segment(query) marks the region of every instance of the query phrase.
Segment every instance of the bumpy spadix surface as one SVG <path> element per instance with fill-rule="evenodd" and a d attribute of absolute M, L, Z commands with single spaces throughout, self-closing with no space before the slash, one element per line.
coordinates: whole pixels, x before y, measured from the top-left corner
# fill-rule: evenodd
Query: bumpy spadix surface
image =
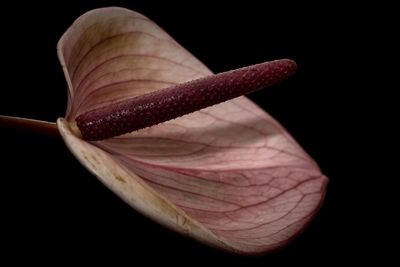
<path fill-rule="evenodd" d="M 58 121 L 60 131 L 68 146 L 81 162 L 105 184 L 133 207 L 149 217 L 172 229 L 214 246 L 239 253 L 261 253 L 284 245 L 303 229 L 316 212 L 322 201 L 327 180 L 321 173 L 317 165 L 276 121 L 244 96 L 182 117 L 162 124 L 110 139 L 96 142 L 85 142 L 72 134 L 67 121 L 71 121 L 84 112 L 131 97 L 150 92 L 211 74 L 210 70 L 183 48 L 158 26 L 142 15 L 122 8 L 106 8 L 92 11 L 79 18 L 60 40 L 58 48 L 59 55 L 69 86 L 69 102 L 66 118 Z"/>

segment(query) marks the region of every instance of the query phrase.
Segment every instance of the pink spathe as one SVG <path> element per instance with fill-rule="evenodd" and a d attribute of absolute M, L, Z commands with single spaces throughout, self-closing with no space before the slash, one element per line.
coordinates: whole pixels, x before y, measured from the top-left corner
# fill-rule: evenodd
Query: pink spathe
<path fill-rule="evenodd" d="M 210 70 L 152 21 L 140 14 L 126 9 L 113 7 L 93 10 L 78 18 L 62 37 L 58 45 L 58 53 L 68 85 L 68 105 L 65 117 L 57 119 L 57 126 L 53 123 L 13 117 L 0 116 L 0 124 L 34 129 L 53 134 L 57 129 L 67 146 L 80 162 L 105 185 L 133 208 L 155 221 L 177 232 L 214 247 L 235 253 L 244 254 L 266 253 L 285 245 L 301 232 L 316 214 L 323 201 L 328 179 L 321 172 L 318 166 L 281 125 L 267 113 L 243 95 L 169 121 L 119 136 L 99 141 L 87 141 L 77 136 L 71 127 L 78 117 L 93 110 L 110 107 L 126 100 L 148 94 L 166 94 L 160 89 L 194 86 L 186 91 L 194 97 L 203 96 L 196 91 L 203 89 L 202 83 L 215 84 L 213 78 L 189 82 L 213 74 Z M 221 79 L 220 91 L 233 98 L 236 94 L 228 91 L 238 87 L 238 94 L 243 94 L 241 87 L 253 89 L 267 85 L 258 78 L 249 79 L 227 72 L 236 82 L 229 84 L 227 77 Z M 267 71 L 265 78 L 273 72 L 281 78 L 270 78 L 272 83 L 292 72 L 295 67 L 292 61 L 284 60 L 262 65 L 274 68 L 276 72 Z M 201 108 L 208 100 L 195 100 L 185 95 L 188 105 L 168 109 L 168 113 L 186 113 L 192 105 Z M 169 105 L 174 105 L 176 93 L 168 94 Z M 220 96 L 213 96 L 211 90 L 205 94 L 209 98 L 221 100 Z M 103 132 L 105 127 L 101 126 L 96 131 Z M 130 113 L 132 102 L 126 107 Z M 148 120 L 146 124 L 157 122 Z M 144 229 L 131 229 L 138 232 Z"/>

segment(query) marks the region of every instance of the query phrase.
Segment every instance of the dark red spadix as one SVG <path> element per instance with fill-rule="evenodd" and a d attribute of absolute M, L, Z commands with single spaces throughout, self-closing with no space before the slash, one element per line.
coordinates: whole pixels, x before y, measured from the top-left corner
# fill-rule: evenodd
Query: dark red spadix
<path fill-rule="evenodd" d="M 92 141 L 105 139 L 127 133 L 147 127 L 176 118 L 181 116 L 231 99 L 277 83 L 287 78 L 293 74 L 297 67 L 294 61 L 287 59 L 283 59 L 254 65 L 202 78 L 173 86 L 157 91 L 122 101 L 109 106 L 96 109 L 82 114 L 76 118 L 76 124 L 79 129 L 81 135 L 84 140 Z"/>

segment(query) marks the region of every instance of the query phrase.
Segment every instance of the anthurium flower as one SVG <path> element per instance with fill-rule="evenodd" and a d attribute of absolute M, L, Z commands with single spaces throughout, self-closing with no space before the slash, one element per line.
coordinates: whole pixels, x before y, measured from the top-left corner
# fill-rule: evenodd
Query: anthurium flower
<path fill-rule="evenodd" d="M 65 118 L 58 119 L 57 124 L 19 118 L 0 117 L 2 123 L 18 124 L 50 132 L 57 127 L 67 146 L 80 162 L 109 188 L 131 206 L 146 216 L 173 230 L 215 247 L 235 253 L 248 254 L 264 253 L 285 245 L 305 227 L 320 207 L 326 189 L 327 179 L 320 171 L 317 165 L 284 129 L 280 124 L 246 97 L 242 96 L 154 126 L 100 141 L 86 141 L 75 133 L 73 123 L 77 117 L 95 109 L 113 105 L 123 100 L 210 75 L 211 71 L 153 22 L 141 14 L 122 8 L 103 8 L 91 11 L 78 18 L 62 37 L 58 45 L 58 55 L 68 83 L 68 106 Z"/>

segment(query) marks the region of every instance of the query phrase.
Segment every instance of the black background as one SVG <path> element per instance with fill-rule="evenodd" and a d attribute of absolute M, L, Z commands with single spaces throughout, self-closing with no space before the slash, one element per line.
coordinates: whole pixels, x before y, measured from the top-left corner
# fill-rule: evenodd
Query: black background
<path fill-rule="evenodd" d="M 2 5 L 1 30 L 1 75 L 0 114 L 19 116 L 54 121 L 65 114 L 66 100 L 66 85 L 56 54 L 56 43 L 63 33 L 78 16 L 93 8 L 113 5 L 127 7 L 142 13 L 152 19 L 215 72 L 223 71 L 278 58 L 291 58 L 297 61 L 299 69 L 294 77 L 277 86 L 253 94 L 249 97 L 280 121 L 317 162 L 330 180 L 325 202 L 319 214 L 301 236 L 288 246 L 270 255 L 252 258 L 234 256 L 206 247 L 163 228 L 140 215 L 115 196 L 78 163 L 65 147 L 62 141 L 9 129 L 1 128 L 1 220 L 0 235 L 1 257 L 7 256 L 14 261 L 47 262 L 51 263 L 87 260 L 91 263 L 122 260 L 134 265 L 143 260 L 150 264 L 160 260 L 165 264 L 177 264 L 187 262 L 184 256 L 197 263 L 204 261 L 210 264 L 217 259 L 232 264 L 269 266 L 288 263 L 299 264 L 326 261 L 371 260 L 381 250 L 388 252 L 384 244 L 374 241 L 380 234 L 376 221 L 382 212 L 382 207 L 371 197 L 378 190 L 374 182 L 375 174 L 371 167 L 375 161 L 371 150 L 382 143 L 365 147 L 377 127 L 378 116 L 370 108 L 368 100 L 373 96 L 375 104 L 380 102 L 379 97 L 366 89 L 366 84 L 373 87 L 370 68 L 375 57 L 372 41 L 385 30 L 376 22 L 381 10 L 372 6 L 299 5 L 295 6 L 282 2 L 280 6 L 248 1 L 217 6 L 215 2 L 159 3 L 155 1 L 84 1 L 80 3 L 55 1 L 51 4 L 37 3 L 32 4 L 20 3 Z"/>

